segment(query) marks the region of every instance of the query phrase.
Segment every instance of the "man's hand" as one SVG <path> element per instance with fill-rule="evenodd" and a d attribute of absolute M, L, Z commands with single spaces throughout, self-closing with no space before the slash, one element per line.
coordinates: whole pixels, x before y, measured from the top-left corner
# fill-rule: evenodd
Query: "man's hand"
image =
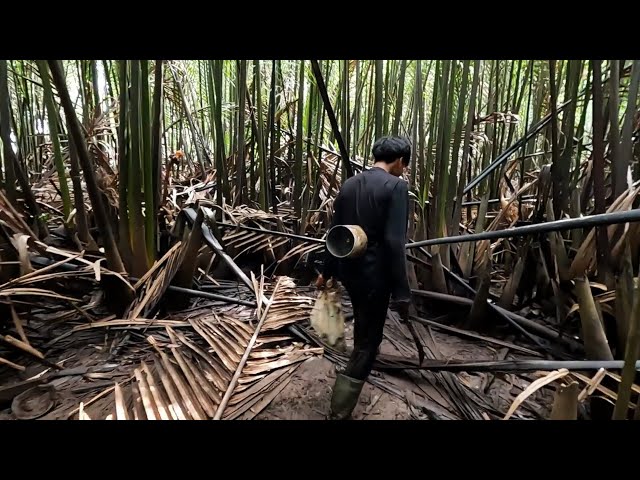
<path fill-rule="evenodd" d="M 419 358 L 419 363 L 421 366 L 425 356 L 424 348 L 414 325 L 409 320 L 409 315 L 411 307 L 411 300 L 407 299 L 405 300 L 396 300 L 391 304 L 391 308 L 397 312 L 401 318 L 401 322 L 406 324 L 415 343 Z"/>
<path fill-rule="evenodd" d="M 411 301 L 407 299 L 408 300 L 398 300 L 391 303 L 391 309 L 397 313 L 400 317 L 403 322 L 407 322 L 409 318 L 409 312 L 411 304 Z"/>
<path fill-rule="evenodd" d="M 317 289 L 321 289 L 326 287 L 328 288 L 332 288 L 334 283 L 333 278 L 329 278 L 329 279 L 325 281 L 324 277 L 321 273 L 317 278 L 315 284 L 315 285 Z"/>

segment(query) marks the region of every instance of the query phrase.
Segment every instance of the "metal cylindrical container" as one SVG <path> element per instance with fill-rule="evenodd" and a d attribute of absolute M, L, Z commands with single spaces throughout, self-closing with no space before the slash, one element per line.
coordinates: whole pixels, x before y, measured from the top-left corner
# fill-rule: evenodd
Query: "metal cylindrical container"
<path fill-rule="evenodd" d="M 326 240 L 326 246 L 329 252 L 334 256 L 338 258 L 356 258 L 363 254 L 367 246 L 367 236 L 363 229 L 357 225 L 336 225 L 329 230 Z"/>

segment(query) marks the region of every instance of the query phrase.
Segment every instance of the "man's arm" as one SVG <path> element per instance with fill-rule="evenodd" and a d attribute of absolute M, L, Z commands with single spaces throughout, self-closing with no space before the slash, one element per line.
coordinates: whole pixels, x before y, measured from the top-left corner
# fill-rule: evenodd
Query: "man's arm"
<path fill-rule="evenodd" d="M 393 189 L 386 223 L 385 234 L 385 240 L 390 268 L 392 284 L 392 298 L 397 302 L 410 302 L 411 295 L 407 272 L 406 261 L 406 244 L 408 212 L 408 187 L 406 181 L 399 181 Z"/>

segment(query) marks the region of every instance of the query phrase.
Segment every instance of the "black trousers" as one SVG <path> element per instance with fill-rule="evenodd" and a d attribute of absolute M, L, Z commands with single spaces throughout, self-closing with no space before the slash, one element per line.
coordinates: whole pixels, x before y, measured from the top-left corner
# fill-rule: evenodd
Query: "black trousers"
<path fill-rule="evenodd" d="M 351 285 L 345 284 L 351 300 L 354 314 L 354 346 L 352 354 L 343 375 L 360 380 L 365 380 L 370 373 L 377 354 L 377 350 L 383 338 L 383 331 L 390 299 L 390 291 L 386 289 L 373 289 L 360 285 Z"/>

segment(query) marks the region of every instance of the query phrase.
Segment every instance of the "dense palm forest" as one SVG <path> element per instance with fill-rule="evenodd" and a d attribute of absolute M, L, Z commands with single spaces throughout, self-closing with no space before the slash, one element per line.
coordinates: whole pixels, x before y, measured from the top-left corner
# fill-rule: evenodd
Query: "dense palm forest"
<path fill-rule="evenodd" d="M 263 284 L 278 275 L 289 275 L 304 287 L 315 274 L 334 200 L 343 180 L 371 166 L 371 145 L 382 135 L 404 135 L 412 141 L 412 159 L 406 175 L 410 191 L 409 241 L 407 258 L 418 317 L 457 310 L 456 323 L 476 332 L 492 332 L 502 327 L 550 359 L 624 360 L 622 376 L 608 386 L 617 419 L 628 416 L 627 403 L 638 395 L 634 374 L 640 348 L 638 276 L 640 257 L 640 224 L 623 219 L 594 225 L 576 223 L 541 233 L 514 235 L 503 231 L 558 221 L 634 211 L 640 189 L 640 61 L 618 60 L 205 60 L 196 61 L 112 60 L 45 61 L 1 60 L 0 65 L 0 307 L 8 319 L 28 314 L 46 296 L 73 298 L 76 285 L 52 265 L 85 259 L 82 267 L 105 272 L 95 278 L 112 299 L 104 315 L 128 319 L 153 314 L 170 285 L 189 289 L 238 279 L 256 293 L 258 308 L 268 308 Z M 490 238 L 468 241 L 465 236 L 500 231 Z M 93 306 L 72 306 L 86 317 Z M 6 328 L 22 330 L 12 319 Z M 29 343 L 23 331 L 20 343 Z"/>

